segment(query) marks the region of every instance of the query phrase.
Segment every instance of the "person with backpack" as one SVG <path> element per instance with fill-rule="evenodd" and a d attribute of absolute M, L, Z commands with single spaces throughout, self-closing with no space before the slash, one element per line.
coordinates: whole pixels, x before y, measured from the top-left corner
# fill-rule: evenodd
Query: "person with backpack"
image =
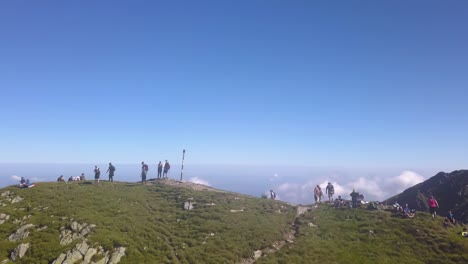
<path fill-rule="evenodd" d="M 146 181 L 147 173 L 149 169 L 148 165 L 146 164 L 142 161 L 142 173 L 141 171 L 142 184 L 146 184 Z"/>
<path fill-rule="evenodd" d="M 158 166 L 158 171 L 157 178 L 160 179 L 162 178 L 162 175 L 163 165 L 161 161 L 159 161 Z"/>
<path fill-rule="evenodd" d="M 431 215 L 433 219 L 435 219 L 436 213 L 436 209 L 440 207 L 439 206 L 437 201 L 432 195 L 428 202 Z"/>
<path fill-rule="evenodd" d="M 167 180 L 168 176 L 168 172 L 170 169 L 170 165 L 168 161 L 166 160 L 163 167 L 164 171 L 163 174 L 163 178 L 164 176 Z"/>
<path fill-rule="evenodd" d="M 109 165 L 108 169 L 106 173 L 109 173 L 108 178 L 109 176 L 109 182 L 113 182 L 114 173 L 115 171 L 115 167 L 111 164 L 113 163 L 109 163 Z"/>
<path fill-rule="evenodd" d="M 100 167 L 99 169 L 96 165 L 94 170 L 95 176 L 95 183 L 98 184 L 100 179 Z"/>
<path fill-rule="evenodd" d="M 334 186 L 330 183 L 332 182 L 328 182 L 328 184 L 326 188 L 326 194 L 327 192 L 329 199 L 329 201 L 331 204 L 333 199 L 332 198 L 334 194 Z"/>

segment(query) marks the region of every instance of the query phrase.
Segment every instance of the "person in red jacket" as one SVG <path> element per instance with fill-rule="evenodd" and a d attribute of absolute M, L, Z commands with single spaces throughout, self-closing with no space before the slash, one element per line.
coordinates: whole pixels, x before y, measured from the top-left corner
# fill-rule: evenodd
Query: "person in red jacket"
<path fill-rule="evenodd" d="M 432 195 L 428 202 L 430 211 L 431 214 L 433 219 L 435 219 L 436 213 L 436 209 L 440 207 L 439 206 L 437 201 Z"/>

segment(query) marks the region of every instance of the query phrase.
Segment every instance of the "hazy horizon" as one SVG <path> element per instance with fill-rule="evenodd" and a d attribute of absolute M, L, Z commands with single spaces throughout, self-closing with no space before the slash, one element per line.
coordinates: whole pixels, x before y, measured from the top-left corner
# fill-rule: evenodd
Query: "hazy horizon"
<path fill-rule="evenodd" d="M 336 196 L 341 195 L 347 200 L 352 189 L 364 194 L 367 200 L 377 200 L 381 201 L 433 176 L 442 170 L 432 169 L 414 169 L 410 170 L 377 168 L 369 169 L 359 168 L 319 167 L 305 166 L 301 167 L 289 166 L 276 166 L 198 165 L 189 164 L 184 167 L 183 180 L 207 185 L 216 188 L 259 197 L 263 194 L 267 194 L 270 189 L 274 189 L 280 200 L 297 204 L 313 203 L 313 188 L 318 184 L 324 188 L 329 180 L 335 185 Z M 56 164 L 0 163 L 0 187 L 17 184 L 19 177 L 24 177 L 29 179 L 33 182 L 56 181 L 58 176 L 63 175 L 67 181 L 69 176 L 77 176 L 84 173 L 88 181 L 94 179 L 93 168 L 97 165 L 101 168 L 101 180 L 107 180 L 107 164 Z M 119 164 L 113 163 L 117 167 L 115 181 L 136 182 L 140 180 L 141 164 Z M 169 178 L 180 180 L 180 164 L 172 163 Z M 150 168 L 148 178 L 156 178 L 156 163 L 149 163 Z M 443 171 L 450 172 L 457 169 L 451 168 Z"/>

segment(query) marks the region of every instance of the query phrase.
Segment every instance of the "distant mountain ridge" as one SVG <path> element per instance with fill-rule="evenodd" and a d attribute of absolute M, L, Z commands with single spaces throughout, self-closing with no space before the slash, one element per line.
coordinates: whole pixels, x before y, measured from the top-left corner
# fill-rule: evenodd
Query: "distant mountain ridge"
<path fill-rule="evenodd" d="M 385 201 L 388 204 L 392 204 L 396 201 L 401 204 L 405 204 L 408 203 L 409 207 L 421 211 L 428 211 L 428 200 L 432 194 L 438 202 L 440 207 L 438 211 L 439 215 L 443 215 L 447 214 L 449 210 L 452 210 L 458 219 L 466 223 L 468 222 L 468 170 L 458 170 L 450 173 L 440 172 L 427 180 L 407 189 L 401 193 L 390 198 Z"/>

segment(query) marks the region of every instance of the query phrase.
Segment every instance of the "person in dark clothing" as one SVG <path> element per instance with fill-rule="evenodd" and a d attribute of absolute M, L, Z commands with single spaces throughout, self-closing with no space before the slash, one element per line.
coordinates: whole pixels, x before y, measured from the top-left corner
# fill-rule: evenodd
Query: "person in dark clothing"
<path fill-rule="evenodd" d="M 165 177 L 167 180 L 168 176 L 168 172 L 170 169 L 170 165 L 168 161 L 166 160 L 164 164 L 163 170 L 164 168 L 163 177 Z"/>
<path fill-rule="evenodd" d="M 115 167 L 111 164 L 113 163 L 109 163 L 109 167 L 108 168 L 107 173 L 109 173 L 108 178 L 109 176 L 109 181 L 112 182 L 113 182 L 114 173 L 115 171 Z"/>
<path fill-rule="evenodd" d="M 95 176 L 95 183 L 99 183 L 100 177 L 100 167 L 99 169 L 96 165 L 94 170 Z"/>
<path fill-rule="evenodd" d="M 275 200 L 276 200 L 276 193 L 272 190 L 270 190 L 270 199 Z"/>
<path fill-rule="evenodd" d="M 157 178 L 160 179 L 162 178 L 162 175 L 163 165 L 161 161 L 159 161 L 158 166 L 158 171 Z"/>

